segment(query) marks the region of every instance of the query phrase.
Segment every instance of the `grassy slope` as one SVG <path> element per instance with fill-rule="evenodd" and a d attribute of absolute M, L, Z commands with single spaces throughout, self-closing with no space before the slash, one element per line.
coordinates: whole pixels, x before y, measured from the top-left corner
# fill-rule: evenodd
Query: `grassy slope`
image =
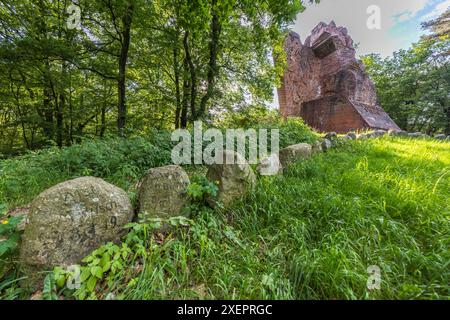
<path fill-rule="evenodd" d="M 123 298 L 145 299 L 154 298 L 245 298 L 301 299 L 420 298 L 449 298 L 449 276 L 450 152 L 450 144 L 431 141 L 383 138 L 378 140 L 358 142 L 293 166 L 284 177 L 266 178 L 260 181 L 257 191 L 220 218 L 208 212 L 194 218 L 196 223 L 189 232 L 183 232 L 180 237 L 167 239 L 164 245 L 155 249 L 148 265 L 136 279 L 137 284 L 125 291 Z M 382 279 L 381 290 L 370 292 L 365 288 L 368 277 L 366 269 L 372 264 L 381 267 Z"/>
<path fill-rule="evenodd" d="M 450 154 L 450 144 L 428 140 L 383 139 L 355 142 L 291 167 L 284 176 L 261 178 L 256 191 L 222 214 L 204 210 L 193 216 L 194 224 L 188 229 L 182 229 L 164 239 L 156 239 L 150 243 L 147 258 L 139 274 L 131 267 L 116 275 L 112 290 L 122 299 L 194 298 L 259 299 L 414 298 L 449 298 L 449 274 Z M 109 181 L 125 187 L 133 184 L 132 178 L 155 160 L 149 159 L 140 164 L 140 157 L 130 157 L 135 161 L 131 175 L 110 159 L 106 167 L 115 173 L 113 177 L 103 174 Z M 381 290 L 370 292 L 365 288 L 368 276 L 366 270 L 369 265 L 379 265 L 382 273 Z M 26 203 L 16 195 L 11 179 L 5 176 L 3 194 L 12 203 Z M 30 187 L 29 182 L 22 181 L 17 190 Z M 111 290 L 106 286 L 97 288 L 99 292 L 105 293 Z M 30 174 L 25 165 L 20 167 L 24 174 Z M 91 157 L 102 157 L 102 153 L 93 152 Z M 78 166 L 75 149 L 73 165 Z"/>

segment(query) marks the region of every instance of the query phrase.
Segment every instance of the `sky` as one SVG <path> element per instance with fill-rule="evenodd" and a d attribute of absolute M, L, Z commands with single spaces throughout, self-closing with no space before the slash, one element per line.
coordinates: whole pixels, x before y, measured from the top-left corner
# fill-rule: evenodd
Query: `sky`
<path fill-rule="evenodd" d="M 360 43 L 356 54 L 361 55 L 372 53 L 378 53 L 383 56 L 387 56 L 400 49 L 407 49 L 413 42 L 417 42 L 424 31 L 421 28 L 420 23 L 437 17 L 450 7 L 450 0 L 321 0 L 319 4 L 307 5 L 307 9 L 298 15 L 295 24 L 291 29 L 300 34 L 302 41 L 308 36 L 313 28 L 321 21 L 328 23 L 333 19 L 338 26 L 346 26 L 355 43 Z M 380 30 L 374 29 L 370 30 L 367 26 L 367 21 L 371 15 L 367 13 L 367 9 L 374 5 L 380 8 Z"/>
<path fill-rule="evenodd" d="M 298 15 L 295 24 L 290 28 L 299 34 L 303 42 L 319 22 L 329 23 L 333 20 L 337 25 L 346 27 L 355 44 L 358 44 L 357 56 L 376 52 L 384 57 L 390 56 L 396 51 L 409 48 L 413 42 L 417 42 L 424 33 L 421 27 L 421 22 L 428 21 L 437 17 L 450 7 L 450 0 L 321 0 L 319 4 L 306 4 L 306 10 Z M 368 8 L 375 5 L 379 8 L 380 24 L 380 29 L 368 29 L 367 22 L 374 12 L 367 13 Z M 278 108 L 278 98 L 275 90 L 274 100 L 272 107 Z"/>

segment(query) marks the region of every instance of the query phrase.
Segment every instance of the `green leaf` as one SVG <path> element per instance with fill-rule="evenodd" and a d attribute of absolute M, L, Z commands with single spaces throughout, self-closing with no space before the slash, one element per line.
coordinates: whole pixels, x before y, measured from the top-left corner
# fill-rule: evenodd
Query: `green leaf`
<path fill-rule="evenodd" d="M 97 266 L 94 266 L 90 268 L 90 271 L 92 275 L 100 279 L 103 277 L 103 271 L 101 267 Z"/>
<path fill-rule="evenodd" d="M 93 291 L 95 287 L 97 282 L 97 278 L 93 276 L 91 276 L 87 282 L 87 287 L 86 287 L 89 292 L 93 292 Z"/>
<path fill-rule="evenodd" d="M 66 281 L 66 280 L 65 276 L 61 274 L 62 275 L 60 275 L 56 278 L 56 282 L 57 286 L 61 288 L 62 287 L 63 287 Z"/>
<path fill-rule="evenodd" d="M 83 272 L 82 270 L 80 277 L 81 282 L 85 282 L 89 277 L 91 274 L 91 273 L 90 269 L 86 267 L 87 268 L 83 268 Z"/>

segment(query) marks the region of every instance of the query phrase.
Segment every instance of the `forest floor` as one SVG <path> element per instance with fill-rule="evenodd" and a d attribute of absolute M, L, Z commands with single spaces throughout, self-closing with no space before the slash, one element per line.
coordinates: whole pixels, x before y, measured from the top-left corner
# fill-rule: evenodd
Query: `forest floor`
<path fill-rule="evenodd" d="M 106 298 L 110 292 L 117 299 L 443 299 L 449 299 L 450 267 L 450 143 L 431 140 L 384 137 L 363 141 L 352 141 L 338 148 L 294 165 L 281 176 L 260 178 L 256 190 L 225 211 L 217 212 L 207 208 L 200 208 L 194 212 L 187 227 L 181 226 L 168 234 L 158 234 L 145 241 L 146 252 L 144 256 L 134 251 L 124 268 L 98 281 L 91 295 L 82 295 L 81 298 Z M 23 297 L 23 293 L 15 282 L 0 282 L 0 298 L 7 299 Z M 5 192 L 6 184 L 0 181 L 0 193 L 9 205 L 28 203 L 13 195 L 14 185 Z M 368 270 L 372 265 L 379 269 L 380 289 L 367 289 L 372 279 Z M 109 180 L 121 186 L 133 186 L 135 182 L 126 175 L 127 179 L 118 183 L 120 174 Z M 61 290 L 59 296 L 71 296 Z M 202 168 L 196 168 L 195 172 L 202 172 Z"/>

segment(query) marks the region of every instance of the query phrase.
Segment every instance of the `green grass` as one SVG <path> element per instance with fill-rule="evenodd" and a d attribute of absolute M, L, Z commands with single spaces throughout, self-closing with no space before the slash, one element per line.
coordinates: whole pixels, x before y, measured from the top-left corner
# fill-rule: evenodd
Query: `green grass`
<path fill-rule="evenodd" d="M 299 163 L 288 169 L 284 176 L 261 178 L 255 191 L 224 212 L 202 209 L 193 215 L 190 227 L 179 228 L 165 237 L 150 237 L 146 239 L 147 252 L 145 258 L 134 256 L 125 269 L 97 288 L 101 298 L 111 291 L 120 299 L 378 299 L 449 299 L 450 223 L 450 143 L 427 140 L 415 140 L 387 137 L 373 140 L 351 142 L 327 153 Z M 366 286 L 368 277 L 367 266 L 378 265 L 381 270 L 381 289 L 369 291 Z"/>
<path fill-rule="evenodd" d="M 195 225 L 191 230 L 157 248 L 144 271 L 138 276 L 136 286 L 125 291 L 123 298 L 132 299 L 176 298 L 265 299 L 449 299 L 450 191 L 450 144 L 431 141 L 384 138 L 362 142 L 355 142 L 339 149 L 293 166 L 285 176 L 260 179 L 257 191 L 221 215 L 207 213 L 195 218 Z M 368 277 L 367 268 L 370 264 L 381 267 L 381 290 L 368 291 L 366 287 Z"/>

